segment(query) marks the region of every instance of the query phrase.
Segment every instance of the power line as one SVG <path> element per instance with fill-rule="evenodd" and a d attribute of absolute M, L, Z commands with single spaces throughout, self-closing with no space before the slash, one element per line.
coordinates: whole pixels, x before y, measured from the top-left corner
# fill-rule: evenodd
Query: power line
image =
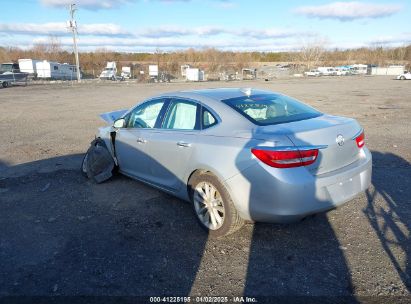
<path fill-rule="evenodd" d="M 69 5 L 70 13 L 70 18 L 71 18 L 68 22 L 70 28 L 73 34 L 73 44 L 75 56 L 76 64 L 77 80 L 80 84 L 81 81 L 80 70 L 79 62 L 79 58 L 77 46 L 77 24 L 75 19 L 74 18 L 74 14 L 77 9 L 75 8 L 75 4 L 71 4 Z"/>

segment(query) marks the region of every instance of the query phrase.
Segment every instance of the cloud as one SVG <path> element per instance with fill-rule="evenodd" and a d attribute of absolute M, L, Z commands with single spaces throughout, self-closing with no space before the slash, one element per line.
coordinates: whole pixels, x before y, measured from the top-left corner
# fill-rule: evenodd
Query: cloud
<path fill-rule="evenodd" d="M 170 25 L 168 26 L 163 26 L 147 28 L 137 32 L 136 35 L 152 38 L 172 37 L 189 36 L 208 36 L 227 35 L 243 37 L 249 37 L 259 39 L 266 39 L 270 38 L 275 39 L 286 38 L 298 36 L 311 36 L 314 34 L 307 32 L 287 30 L 278 28 L 256 29 L 249 28 L 245 29 L 232 29 L 218 26 L 186 27 L 182 27 Z"/>
<path fill-rule="evenodd" d="M 368 44 L 372 46 L 396 47 L 406 45 L 411 43 L 411 32 L 407 32 L 403 33 L 400 33 L 395 35 L 387 36 L 381 36 L 375 37 L 368 41 Z"/>
<path fill-rule="evenodd" d="M 216 1 L 218 2 L 213 5 L 217 8 L 226 9 L 232 9 L 236 7 L 238 5 L 230 1 L 219 0 L 221 1 Z"/>
<path fill-rule="evenodd" d="M 314 6 L 304 6 L 294 9 L 296 13 L 310 17 L 325 19 L 337 19 L 341 21 L 349 21 L 357 19 L 372 18 L 380 18 L 390 16 L 400 11 L 402 7 L 396 4 L 377 4 L 352 1 L 353 2 L 335 2 L 324 5 Z"/>
<path fill-rule="evenodd" d="M 91 10 L 110 9 L 117 8 L 123 5 L 135 2 L 138 2 L 138 0 L 75 0 L 77 1 L 71 0 L 39 0 L 43 5 L 53 7 L 68 7 L 72 3 L 76 3 L 77 7 L 86 9 Z M 229 8 L 235 6 L 232 2 L 228 0 L 212 0 L 210 1 L 218 3 L 220 7 L 225 8 Z M 166 3 L 191 2 L 195 0 L 140 0 L 147 2 L 161 2 Z"/>
<path fill-rule="evenodd" d="M 239 29 L 235 29 L 218 26 L 185 27 L 173 25 L 165 25 L 161 26 L 144 28 L 135 32 L 131 32 L 127 31 L 117 24 L 106 23 L 98 24 L 83 24 L 79 23 L 78 30 L 80 35 L 102 36 L 125 37 L 163 38 L 174 37 L 185 37 L 189 36 L 198 37 L 207 37 L 223 35 L 230 36 L 235 36 L 241 39 L 245 37 L 259 39 L 279 39 L 300 36 L 311 36 L 314 34 L 307 32 L 287 30 L 279 28 L 271 28 L 261 29 L 255 28 Z M 55 23 L 46 23 L 42 24 L 32 23 L 0 23 L 0 33 L 16 35 L 48 35 L 53 34 L 64 35 L 69 34 L 69 30 L 67 26 L 64 22 L 59 22 Z"/>
<path fill-rule="evenodd" d="M 134 51 L 153 51 L 159 48 L 166 51 L 170 51 L 189 48 L 207 48 L 211 47 L 223 50 L 246 50 L 250 51 L 288 50 L 297 49 L 297 45 L 295 41 L 289 41 L 286 43 L 269 39 L 260 40 L 258 39 L 239 39 L 234 38 L 226 39 L 222 38 L 216 39 L 211 37 L 200 40 L 194 37 L 175 37 L 153 38 L 136 37 L 130 38 L 114 38 L 92 37 L 85 39 L 79 39 L 78 44 L 81 49 L 94 50 L 100 48 L 105 48 L 113 50 Z M 60 43 L 67 48 L 72 48 L 72 40 L 68 37 L 60 39 Z M 32 43 L 47 43 L 47 37 L 43 37 L 33 39 Z"/>
<path fill-rule="evenodd" d="M 283 49 L 290 46 L 290 41 L 300 36 L 312 36 L 312 33 L 273 28 L 262 29 L 258 28 L 237 29 L 218 26 L 185 27 L 173 25 L 144 28 L 134 32 L 127 31 L 115 24 L 79 24 L 79 44 L 90 49 L 104 47 L 114 49 L 118 46 L 123 48 L 144 49 L 159 47 L 168 50 L 187 48 L 192 47 L 196 48 L 213 47 L 222 49 L 263 50 L 270 50 L 275 44 L 277 48 Z M 43 24 L 23 23 L 0 24 L 0 35 L 6 35 L 10 38 L 0 38 L 0 44 L 7 45 L 14 42 L 15 47 L 37 42 L 48 42 L 48 35 L 59 35 L 61 41 L 67 41 L 67 48 L 71 43 L 70 33 L 65 23 L 47 23 Z"/>
<path fill-rule="evenodd" d="M 170 25 L 171 26 L 163 26 L 147 28 L 139 31 L 136 34 L 140 36 L 152 38 L 172 37 L 179 36 L 188 36 L 192 35 L 201 36 L 208 36 L 217 35 L 227 32 L 223 28 L 217 27 L 208 26 L 187 28 L 188 27 L 182 27 Z"/>
<path fill-rule="evenodd" d="M 250 37 L 260 39 L 267 39 L 271 38 L 274 39 L 287 38 L 299 36 L 312 36 L 315 34 L 314 33 L 298 31 L 285 30 L 281 29 L 274 28 L 262 29 L 251 29 L 249 28 L 247 29 L 231 31 L 232 34 L 235 34 L 239 36 L 246 37 Z"/>
<path fill-rule="evenodd" d="M 111 9 L 122 5 L 131 2 L 130 0 L 75 0 L 77 1 L 69 0 L 41 0 L 41 3 L 46 6 L 57 7 L 66 7 L 71 4 L 74 3 L 79 7 L 92 10 L 105 9 Z"/>
<path fill-rule="evenodd" d="M 42 24 L 30 23 L 0 23 L 0 33 L 15 34 L 38 35 L 43 35 L 58 34 L 65 35 L 69 33 L 68 26 L 62 22 L 57 23 L 46 23 Z M 106 23 L 108 24 L 82 24 L 78 26 L 78 30 L 80 34 L 84 35 L 105 36 L 129 36 L 130 34 L 119 26 L 115 24 Z"/>

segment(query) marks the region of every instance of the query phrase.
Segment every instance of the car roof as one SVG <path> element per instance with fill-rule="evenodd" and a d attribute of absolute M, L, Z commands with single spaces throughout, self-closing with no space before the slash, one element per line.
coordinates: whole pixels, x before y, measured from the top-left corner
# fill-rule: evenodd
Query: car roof
<path fill-rule="evenodd" d="M 164 95 L 170 96 L 185 96 L 189 95 L 195 97 L 193 96 L 203 97 L 214 100 L 219 101 L 234 98 L 250 95 L 269 94 L 277 94 L 274 92 L 270 91 L 251 88 L 214 88 L 212 89 L 190 90 L 179 91 L 165 94 Z"/>

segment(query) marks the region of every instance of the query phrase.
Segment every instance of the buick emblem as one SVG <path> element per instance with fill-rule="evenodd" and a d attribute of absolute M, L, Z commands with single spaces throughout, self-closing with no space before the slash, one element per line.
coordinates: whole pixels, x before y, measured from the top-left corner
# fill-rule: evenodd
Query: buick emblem
<path fill-rule="evenodd" d="M 339 134 L 336 138 L 336 141 L 339 146 L 343 146 L 344 144 L 344 140 L 345 142 L 343 135 Z"/>

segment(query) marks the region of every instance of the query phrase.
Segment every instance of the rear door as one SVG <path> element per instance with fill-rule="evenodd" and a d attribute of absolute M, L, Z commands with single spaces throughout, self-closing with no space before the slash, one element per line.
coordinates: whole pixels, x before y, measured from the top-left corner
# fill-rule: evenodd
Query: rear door
<path fill-rule="evenodd" d="M 199 117 L 200 105 L 192 101 L 181 99 L 171 99 L 160 129 L 154 130 L 147 135 L 147 144 L 151 158 L 151 162 L 149 166 L 150 174 L 150 181 L 160 186 L 173 191 L 177 191 L 185 184 L 183 180 L 187 169 L 187 165 L 196 146 L 197 136 L 200 129 Z"/>
<path fill-rule="evenodd" d="M 158 127 L 162 119 L 163 108 L 166 107 L 167 99 L 156 99 L 144 103 L 138 106 L 126 116 L 127 126 L 118 130 L 115 143 L 117 159 L 118 159 L 120 170 L 126 174 L 146 180 L 151 179 L 150 165 L 153 161 L 148 148 L 148 134 Z"/>

